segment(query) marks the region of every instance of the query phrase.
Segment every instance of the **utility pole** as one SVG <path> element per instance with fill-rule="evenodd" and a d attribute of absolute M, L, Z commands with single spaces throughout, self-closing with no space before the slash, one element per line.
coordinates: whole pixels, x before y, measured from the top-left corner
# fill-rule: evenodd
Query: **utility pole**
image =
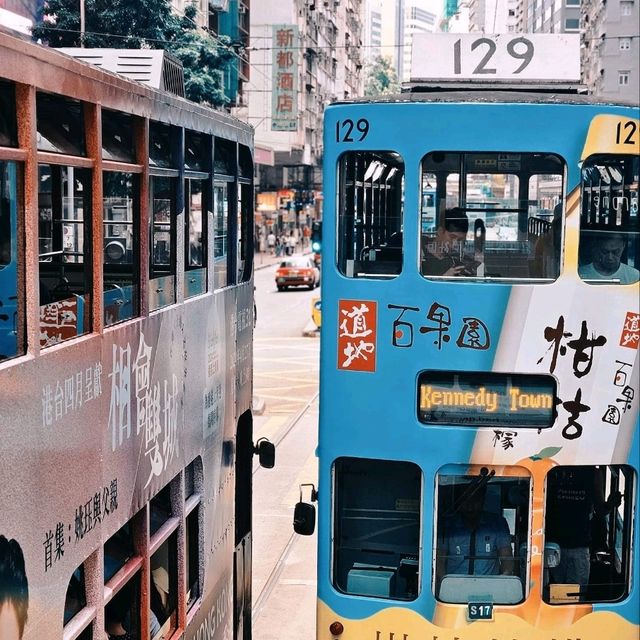
<path fill-rule="evenodd" d="M 85 0 L 79 0 L 80 6 L 80 47 L 84 49 L 85 29 Z"/>

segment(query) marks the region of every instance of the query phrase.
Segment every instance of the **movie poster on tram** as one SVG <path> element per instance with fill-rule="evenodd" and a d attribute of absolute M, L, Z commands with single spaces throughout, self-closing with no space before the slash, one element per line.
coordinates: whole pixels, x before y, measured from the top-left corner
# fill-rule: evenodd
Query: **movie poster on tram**
<path fill-rule="evenodd" d="M 298 56 L 299 48 L 298 29 L 296 25 L 281 24 L 273 26 L 272 88 L 272 123 L 271 127 L 272 131 L 295 132 L 298 128 L 298 105 L 297 101 L 298 83 Z"/>

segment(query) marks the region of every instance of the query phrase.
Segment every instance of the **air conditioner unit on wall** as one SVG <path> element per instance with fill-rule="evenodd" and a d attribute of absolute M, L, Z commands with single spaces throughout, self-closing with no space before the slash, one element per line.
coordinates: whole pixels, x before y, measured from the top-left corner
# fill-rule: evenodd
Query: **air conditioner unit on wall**
<path fill-rule="evenodd" d="M 228 0 L 209 0 L 209 6 L 212 10 L 217 11 L 228 11 Z"/>

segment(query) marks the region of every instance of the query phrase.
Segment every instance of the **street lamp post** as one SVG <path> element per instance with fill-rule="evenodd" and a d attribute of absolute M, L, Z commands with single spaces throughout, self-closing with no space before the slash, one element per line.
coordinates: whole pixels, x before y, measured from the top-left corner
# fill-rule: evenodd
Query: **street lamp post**
<path fill-rule="evenodd" d="M 79 0 L 80 6 L 80 47 L 82 48 L 84 47 L 85 25 L 85 0 Z"/>

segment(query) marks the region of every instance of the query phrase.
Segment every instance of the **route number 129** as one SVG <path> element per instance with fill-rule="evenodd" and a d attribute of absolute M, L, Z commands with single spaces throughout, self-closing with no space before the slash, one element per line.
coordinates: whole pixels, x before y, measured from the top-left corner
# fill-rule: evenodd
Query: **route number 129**
<path fill-rule="evenodd" d="M 367 137 L 370 128 L 369 121 L 363 117 L 354 122 L 351 118 L 336 122 L 336 142 L 350 143 L 363 141 Z"/>

